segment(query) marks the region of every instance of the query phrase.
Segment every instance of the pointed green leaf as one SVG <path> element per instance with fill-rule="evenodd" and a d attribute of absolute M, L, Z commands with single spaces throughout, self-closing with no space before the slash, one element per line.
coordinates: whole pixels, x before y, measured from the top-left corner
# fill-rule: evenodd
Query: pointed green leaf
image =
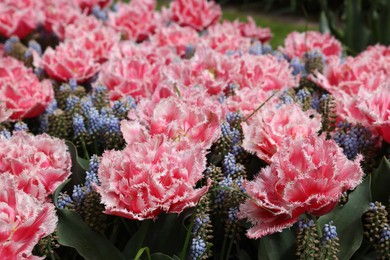
<path fill-rule="evenodd" d="M 333 220 L 334 226 L 336 226 L 340 244 L 340 251 L 338 255 L 339 259 L 350 259 L 353 254 L 357 251 L 361 244 L 363 239 L 363 226 L 361 219 L 362 214 L 367 211 L 369 202 L 371 201 L 370 188 L 371 177 L 369 175 L 354 191 L 350 193 L 348 201 L 344 206 L 339 206 L 328 214 L 320 217 L 318 221 L 321 227 Z"/>
<path fill-rule="evenodd" d="M 152 253 L 151 259 L 154 260 L 175 260 L 179 259 L 179 258 L 175 256 L 173 257 L 171 257 L 162 253 L 154 253 L 153 255 Z"/>
<path fill-rule="evenodd" d="M 67 140 L 65 142 L 68 147 L 69 151 L 71 155 L 72 163 L 72 178 L 73 184 L 79 184 L 83 182 L 85 178 L 85 173 L 89 166 L 89 162 L 85 168 L 86 162 L 84 162 L 88 160 L 83 159 L 80 157 L 78 155 L 77 149 L 75 145 L 71 142 Z"/>
<path fill-rule="evenodd" d="M 276 259 L 295 259 L 295 246 L 296 238 L 294 232 L 290 229 L 285 229 L 279 233 L 275 233 L 261 238 L 260 241 L 258 253 L 258 260 L 269 259 L 271 260 Z"/>
<path fill-rule="evenodd" d="M 86 223 L 82 219 L 79 214 L 74 211 L 62 209 L 57 209 L 57 212 L 59 220 L 57 227 L 57 231 L 58 241 L 61 245 L 75 248 L 80 255 L 86 259 L 102 260 L 113 259 L 124 260 L 125 258 L 115 246 L 106 238 L 100 234 L 90 229 Z"/>
<path fill-rule="evenodd" d="M 388 203 L 390 195 L 390 191 L 389 187 L 390 183 L 390 163 L 384 156 L 378 168 L 373 172 L 372 177 L 371 192 L 372 190 L 372 201 L 379 201 L 383 203 L 385 206 Z"/>

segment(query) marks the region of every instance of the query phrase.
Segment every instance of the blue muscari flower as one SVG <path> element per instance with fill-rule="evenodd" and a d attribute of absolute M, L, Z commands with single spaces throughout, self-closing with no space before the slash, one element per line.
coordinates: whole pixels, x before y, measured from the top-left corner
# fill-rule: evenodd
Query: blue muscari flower
<path fill-rule="evenodd" d="M 33 50 L 35 50 L 41 57 L 42 53 L 42 48 L 40 44 L 34 40 L 30 40 L 28 43 L 28 47 Z"/>
<path fill-rule="evenodd" d="M 202 226 L 210 221 L 210 219 L 209 215 L 205 215 L 201 216 L 196 216 L 194 220 L 193 233 L 196 234 L 197 232 Z"/>
<path fill-rule="evenodd" d="M 236 164 L 236 160 L 234 155 L 230 153 L 227 153 L 226 156 L 225 155 L 222 165 L 223 163 L 223 171 L 225 176 L 231 176 L 235 174 L 237 170 Z"/>
<path fill-rule="evenodd" d="M 228 210 L 228 220 L 231 221 L 236 221 L 237 219 L 238 207 L 230 207 Z"/>
<path fill-rule="evenodd" d="M 96 95 L 98 95 L 104 93 L 108 90 L 106 86 L 102 85 L 98 85 L 94 87 L 91 97 L 93 102 L 95 102 Z"/>
<path fill-rule="evenodd" d="M 119 6 L 118 3 L 116 3 L 111 6 L 111 10 L 114 12 L 117 12 L 119 10 Z"/>
<path fill-rule="evenodd" d="M 121 114 L 124 113 L 128 112 L 128 108 L 136 109 L 136 103 L 134 99 L 130 96 L 127 96 L 125 100 L 124 101 L 120 100 L 114 101 L 112 108 L 112 110 L 117 111 Z"/>
<path fill-rule="evenodd" d="M 86 96 L 88 97 L 83 97 L 81 100 L 81 108 L 84 115 L 88 115 L 90 110 L 94 108 L 94 104 L 93 106 L 92 100 L 90 96 Z"/>
<path fill-rule="evenodd" d="M 191 248 L 191 259 L 197 260 L 198 259 L 204 254 L 207 248 L 206 247 L 206 242 L 199 236 L 196 237 L 192 239 Z"/>
<path fill-rule="evenodd" d="M 219 95 L 218 99 L 219 103 L 223 104 L 224 103 L 226 99 L 226 95 L 222 93 L 222 94 Z"/>
<path fill-rule="evenodd" d="M 385 210 L 385 206 L 381 204 L 380 205 L 379 209 L 376 204 L 377 203 L 371 202 L 369 204 L 369 210 L 373 211 L 384 210 Z"/>
<path fill-rule="evenodd" d="M 380 235 L 380 242 L 383 243 L 389 240 L 390 240 L 390 229 L 388 224 L 385 224 Z"/>
<path fill-rule="evenodd" d="M 271 45 L 267 43 L 268 44 L 264 44 L 262 48 L 263 52 L 263 54 L 268 54 L 272 53 L 273 50 Z"/>
<path fill-rule="evenodd" d="M 249 54 L 256 55 L 262 55 L 263 53 L 262 43 L 259 41 L 257 41 L 253 43 L 250 47 L 248 51 Z"/>
<path fill-rule="evenodd" d="M 104 130 L 104 132 L 110 134 L 110 135 L 114 135 L 120 133 L 120 121 L 118 118 L 111 114 L 103 114 L 103 112 L 101 118 L 100 116 L 101 121 L 101 125 Z"/>
<path fill-rule="evenodd" d="M 306 57 L 309 61 L 314 59 L 318 58 L 322 59 L 322 63 L 326 62 L 325 61 L 325 57 L 322 53 L 322 52 L 315 50 L 313 51 L 311 51 L 306 53 Z"/>
<path fill-rule="evenodd" d="M 98 110 L 94 107 L 90 107 L 92 108 L 88 111 L 87 118 L 89 126 L 88 131 L 88 132 L 91 136 L 95 136 L 100 133 L 102 128 L 101 117 Z"/>
<path fill-rule="evenodd" d="M 73 78 L 71 78 L 68 82 L 68 84 L 71 88 L 72 92 L 73 91 L 77 88 L 78 85 L 77 81 Z"/>
<path fill-rule="evenodd" d="M 17 36 L 13 36 L 11 37 L 5 41 L 4 45 L 4 49 L 5 53 L 11 53 L 13 49 L 13 44 L 20 41 L 20 40 Z"/>
<path fill-rule="evenodd" d="M 298 229 L 301 230 L 301 231 L 310 227 L 313 227 L 315 223 L 314 224 L 314 220 L 310 219 L 312 220 L 307 221 L 304 219 L 300 219 L 298 222 Z"/>
<path fill-rule="evenodd" d="M 218 184 L 219 187 L 228 187 L 228 188 L 232 187 L 233 183 L 233 181 L 231 177 L 229 176 L 225 176 Z M 215 200 L 215 202 L 217 206 L 221 206 L 224 200 L 226 190 L 218 190 L 217 193 Z"/>
<path fill-rule="evenodd" d="M 86 192 L 81 185 L 75 185 L 73 188 L 72 198 L 76 206 L 80 205 L 84 200 L 86 195 Z"/>
<path fill-rule="evenodd" d="M 194 54 L 196 50 L 195 46 L 191 44 L 189 44 L 185 47 L 185 51 L 184 58 L 186 59 L 190 59 Z"/>
<path fill-rule="evenodd" d="M 92 7 L 92 14 L 98 19 L 103 20 L 101 21 L 106 21 L 108 19 L 107 10 L 103 9 L 101 9 L 99 5 L 96 5 Z"/>
<path fill-rule="evenodd" d="M 21 121 L 16 122 L 14 125 L 14 130 L 13 128 L 14 133 L 16 131 L 27 131 L 29 130 L 27 124 Z"/>
<path fill-rule="evenodd" d="M 97 155 L 93 155 L 90 160 L 89 166 L 89 170 L 86 172 L 85 185 L 87 192 L 91 192 L 92 190 L 92 186 L 90 185 L 95 184 L 100 185 L 97 175 L 100 162 L 100 158 Z"/>
<path fill-rule="evenodd" d="M 24 52 L 24 54 L 23 55 L 25 59 L 32 57 L 32 51 L 28 49 Z"/>
<path fill-rule="evenodd" d="M 238 51 L 232 50 L 227 50 L 225 53 L 226 56 L 231 56 L 236 54 L 237 52 L 238 54 Z"/>
<path fill-rule="evenodd" d="M 231 140 L 233 145 L 237 144 L 240 140 L 240 133 L 238 129 L 234 128 L 232 128 L 228 122 L 225 122 L 221 124 L 221 132 L 222 136 Z"/>
<path fill-rule="evenodd" d="M 85 126 L 84 119 L 80 114 L 76 113 L 73 116 L 73 128 L 75 137 L 82 136 L 87 134 L 87 131 Z"/>
<path fill-rule="evenodd" d="M 0 131 L 0 137 L 2 136 L 7 139 L 10 139 L 12 135 L 11 132 L 10 132 L 6 129 L 4 129 Z"/>
<path fill-rule="evenodd" d="M 39 118 L 39 127 L 38 132 L 41 133 L 47 132 L 47 131 L 49 127 L 49 123 L 48 119 L 49 115 L 53 114 L 56 109 L 58 109 L 58 107 L 56 99 L 53 99 L 51 103 L 47 106 L 45 111 Z"/>
<path fill-rule="evenodd" d="M 374 141 L 373 139 L 369 138 L 371 135 L 370 131 L 366 128 L 360 125 L 353 125 L 349 123 L 340 123 L 336 132 L 333 137 L 333 138 L 339 146 L 343 148 L 343 152 L 347 157 L 348 159 L 353 160 L 357 155 L 359 153 L 365 148 L 371 145 L 373 145 Z"/>
<path fill-rule="evenodd" d="M 277 108 L 278 108 L 283 105 L 289 105 L 294 103 L 294 99 L 286 92 L 282 94 L 279 99 L 281 100 L 281 103 L 277 104 Z"/>
<path fill-rule="evenodd" d="M 241 192 L 245 192 L 245 189 L 243 185 L 244 181 L 244 180 L 242 176 L 240 176 L 234 180 L 235 186 L 239 188 Z M 240 169 L 243 170 L 243 169 L 244 168 Z M 243 167 L 242 164 L 241 166 Z"/>
<path fill-rule="evenodd" d="M 43 68 L 34 68 L 33 72 L 34 72 L 35 75 L 39 78 L 43 76 L 44 72 L 45 72 Z"/>
<path fill-rule="evenodd" d="M 242 119 L 242 115 L 241 113 L 229 112 L 226 116 L 226 121 L 230 124 L 234 122 L 240 121 Z"/>
<path fill-rule="evenodd" d="M 63 209 L 70 206 L 71 205 L 73 205 L 73 201 L 71 197 L 68 194 L 60 192 L 60 193 L 57 199 L 58 208 Z"/>
<path fill-rule="evenodd" d="M 323 244 L 327 243 L 329 240 L 333 240 L 333 239 L 337 238 L 337 233 L 336 226 L 334 226 L 332 220 L 329 224 L 325 224 L 323 230 L 323 235 L 322 240 L 321 238 Z"/>
<path fill-rule="evenodd" d="M 306 89 L 300 89 L 296 94 L 297 99 L 298 97 L 298 101 L 301 105 L 303 103 L 306 98 L 311 96 L 311 93 Z"/>
<path fill-rule="evenodd" d="M 294 68 L 292 73 L 294 76 L 300 74 L 300 72 L 302 76 L 307 76 L 307 72 L 305 66 L 305 64 L 297 57 L 295 57 L 291 59 L 290 63 L 290 67 Z"/>
<path fill-rule="evenodd" d="M 320 95 L 320 94 L 315 92 L 312 96 L 311 107 L 312 108 L 318 111 L 320 109 L 321 99 L 326 97 L 327 95 L 328 94 L 324 94 Z"/>
<path fill-rule="evenodd" d="M 67 111 L 72 110 L 74 109 L 76 104 L 80 101 L 80 98 L 76 96 L 71 96 L 67 97 L 66 101 L 66 105 L 65 110 Z"/>

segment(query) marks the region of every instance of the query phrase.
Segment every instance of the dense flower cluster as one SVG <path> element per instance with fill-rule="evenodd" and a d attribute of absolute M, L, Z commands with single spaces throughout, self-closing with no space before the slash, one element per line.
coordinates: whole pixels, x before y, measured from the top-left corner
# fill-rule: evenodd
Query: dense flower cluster
<path fill-rule="evenodd" d="M 247 253 L 238 246 L 241 239 L 256 239 L 291 227 L 297 231 L 297 255 L 302 258 L 336 258 L 345 230 L 337 219 L 315 224 L 324 215 L 331 216 L 339 203 L 348 203 L 348 196 L 358 190 L 360 184 L 382 179 L 369 176 L 388 169 L 386 158 L 379 168 L 379 158 L 389 157 L 390 131 L 390 48 L 381 45 L 371 46 L 355 57 L 342 56 L 341 43 L 329 34 L 311 31 L 289 33 L 283 46 L 274 48 L 269 44 L 272 34 L 269 29 L 258 26 L 250 16 L 246 21 L 222 21 L 221 7 L 212 0 L 174 0 L 157 12 L 155 0 L 133 0 L 128 3 L 109 0 L 3 0 L 0 5 L 0 255 L 10 259 L 61 258 L 64 251 L 68 257 L 78 252 L 86 258 L 92 258 L 87 245 L 81 250 L 72 242 L 76 249 L 68 254 L 69 238 L 76 226 L 84 231 L 90 228 L 100 233 L 93 242 L 110 241 L 126 253 L 136 239 L 139 246 L 145 246 L 160 233 L 146 232 L 149 218 L 157 222 L 175 213 L 185 215 L 177 230 L 168 233 L 164 224 L 163 235 L 185 229 L 188 233 L 182 253 L 193 259 L 216 257 L 223 260 Z M 381 229 L 364 231 L 378 243 L 373 247 L 384 255 L 390 255 L 388 223 L 384 206 Z M 365 229 L 374 227 L 378 217 L 368 211 Z M 58 226 L 53 203 L 57 208 L 60 222 Z M 361 204 L 356 210 L 365 210 Z"/>

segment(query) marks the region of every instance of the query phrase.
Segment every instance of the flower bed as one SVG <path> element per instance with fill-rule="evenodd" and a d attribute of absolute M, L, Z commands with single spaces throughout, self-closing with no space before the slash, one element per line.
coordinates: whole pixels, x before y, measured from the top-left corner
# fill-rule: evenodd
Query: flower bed
<path fill-rule="evenodd" d="M 168 8 L 156 12 L 154 0 L 132 0 L 129 4 L 98 0 L 17 0 L 4 0 L 0 5 L 0 254 L 7 259 L 289 259 L 357 259 L 375 257 L 386 259 L 390 257 L 389 203 L 390 157 L 390 48 L 381 45 L 371 46 L 355 57 L 345 56 L 340 43 L 333 36 L 312 31 L 288 34 L 284 45 L 274 49 L 267 43 L 272 37 L 270 30 L 256 25 L 250 17 L 247 22 L 220 21 L 221 9 L 216 3 L 203 0 L 173 0 Z"/>

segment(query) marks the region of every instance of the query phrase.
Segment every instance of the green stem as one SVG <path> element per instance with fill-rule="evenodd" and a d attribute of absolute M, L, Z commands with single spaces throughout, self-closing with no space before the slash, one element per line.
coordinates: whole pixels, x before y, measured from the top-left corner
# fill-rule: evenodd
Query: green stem
<path fill-rule="evenodd" d="M 141 233 L 139 237 L 139 239 L 136 244 L 136 248 L 140 248 L 142 247 L 148 230 L 151 220 L 143 220 L 139 231 Z"/>
<path fill-rule="evenodd" d="M 220 259 L 222 260 L 224 259 L 224 255 L 227 241 L 228 236 L 227 233 L 224 237 L 222 248 L 221 253 Z M 228 257 L 228 254 L 227 255 Z"/>
<path fill-rule="evenodd" d="M 143 247 L 145 248 L 141 248 L 138 252 L 134 259 L 135 260 L 139 260 L 143 253 L 146 252 L 147 255 L 149 260 L 151 260 L 151 258 L 150 251 L 148 247 Z"/>
<path fill-rule="evenodd" d="M 229 245 L 226 257 L 226 260 L 228 260 L 231 252 L 232 247 L 234 240 L 235 232 L 235 228 L 234 228 L 231 235 L 233 236 L 230 238 Z"/>
<path fill-rule="evenodd" d="M 85 137 L 81 137 L 81 143 L 83 148 L 84 154 L 85 155 L 87 160 L 89 161 L 90 159 L 89 153 L 88 153 L 84 138 Z"/>
<path fill-rule="evenodd" d="M 192 231 L 194 224 L 196 213 L 197 213 L 196 208 L 195 209 L 191 217 L 191 222 L 189 228 L 188 228 L 184 244 L 180 254 L 180 258 L 181 260 L 185 260 L 185 258 L 187 250 L 188 245 L 191 237 Z"/>

